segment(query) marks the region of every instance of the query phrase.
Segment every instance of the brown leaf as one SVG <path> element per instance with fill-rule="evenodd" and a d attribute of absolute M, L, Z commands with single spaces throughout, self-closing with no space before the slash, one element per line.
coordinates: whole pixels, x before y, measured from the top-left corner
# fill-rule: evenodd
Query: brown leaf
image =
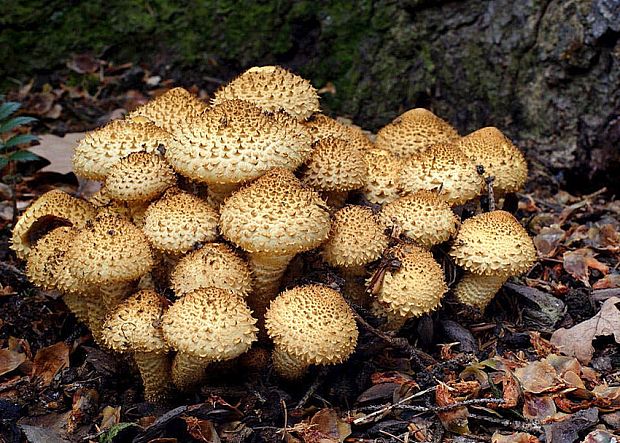
<path fill-rule="evenodd" d="M 49 385 L 57 373 L 62 369 L 69 366 L 69 348 L 63 341 L 39 350 L 34 359 L 33 366 L 32 377 L 37 379 L 41 385 L 45 387 Z"/>
<path fill-rule="evenodd" d="M 566 232 L 557 225 L 553 225 L 549 227 L 543 227 L 538 235 L 533 238 L 534 245 L 540 254 L 545 257 L 553 257 L 560 242 L 564 239 Z"/>
<path fill-rule="evenodd" d="M 464 406 L 460 406 L 449 410 L 437 413 L 438 416 L 442 424 L 446 430 L 459 434 L 469 434 L 470 432 L 468 426 L 468 409 Z M 440 383 L 437 387 L 435 393 L 435 399 L 438 406 L 448 406 L 456 403 L 456 400 L 452 396 L 447 385 Z"/>
<path fill-rule="evenodd" d="M 533 330 L 530 334 L 530 341 L 536 352 L 539 357 L 547 357 L 549 354 L 558 352 L 557 348 L 553 345 L 547 340 L 543 339 L 540 334 L 541 333 Z"/>
<path fill-rule="evenodd" d="M 521 383 L 521 385 L 525 392 L 536 393 L 541 393 L 553 388 L 557 380 L 555 369 L 548 363 L 541 361 L 534 361 L 523 367 L 515 370 L 515 375 Z"/>
<path fill-rule="evenodd" d="M 14 370 L 26 360 L 26 354 L 22 353 L 15 352 L 8 349 L 0 349 L 0 376 L 5 374 Z"/>
<path fill-rule="evenodd" d="M 595 387 L 592 391 L 596 398 L 594 404 L 602 410 L 606 412 L 610 412 L 620 410 L 620 387 L 616 386 L 609 386 L 606 384 L 602 384 Z"/>
<path fill-rule="evenodd" d="M 492 436 L 491 443 L 540 443 L 540 440 L 534 436 L 530 434 L 522 432 L 517 432 L 507 435 L 503 435 L 496 431 Z"/>
<path fill-rule="evenodd" d="M 554 415 L 557 411 L 555 403 L 551 397 L 547 396 L 537 396 L 526 393 L 524 395 L 523 414 L 526 419 L 542 421 Z"/>
<path fill-rule="evenodd" d="M 79 388 L 74 393 L 72 401 L 72 409 L 67 422 L 67 432 L 71 434 L 75 432 L 78 426 L 83 423 L 98 411 L 99 394 L 95 389 Z"/>
<path fill-rule="evenodd" d="M 67 67 L 72 70 L 79 74 L 95 73 L 100 67 L 101 62 L 94 57 L 90 54 L 79 54 L 73 56 L 72 59 L 67 62 Z"/>
<path fill-rule="evenodd" d="M 617 436 L 605 430 L 597 429 L 588 434 L 581 443 L 617 443 L 618 439 L 617 440 Z"/>
<path fill-rule="evenodd" d="M 100 430 L 104 430 L 109 428 L 114 425 L 120 423 L 121 406 L 115 407 L 109 406 L 105 406 L 102 412 L 102 418 L 100 426 L 99 425 Z"/>
<path fill-rule="evenodd" d="M 593 289 L 609 289 L 616 288 L 620 287 L 620 274 L 609 274 L 596 281 L 592 286 Z"/>
<path fill-rule="evenodd" d="M 72 161 L 74 149 L 78 142 L 84 137 L 84 133 L 69 133 L 62 137 L 51 134 L 44 134 L 39 137 L 39 145 L 33 147 L 28 150 L 46 159 L 51 163 L 41 170 L 43 172 L 55 172 L 63 174 L 71 172 L 73 168 Z"/>
<path fill-rule="evenodd" d="M 584 248 L 573 251 L 568 251 L 563 254 L 563 263 L 564 269 L 576 279 L 582 282 L 589 287 L 589 269 L 595 269 L 606 275 L 609 271 L 607 266 L 597 260 L 593 251 L 587 248 Z"/>
<path fill-rule="evenodd" d="M 329 408 L 325 408 L 320 410 L 310 419 L 309 424 L 301 435 L 305 443 L 342 443 L 351 433 L 351 428 L 349 424 L 340 419 L 335 410 Z"/>
<path fill-rule="evenodd" d="M 186 423 L 188 432 L 193 438 L 200 442 L 207 443 L 222 443 L 211 421 L 189 416 L 184 416 L 183 419 Z"/>
<path fill-rule="evenodd" d="M 559 348 L 564 354 L 576 357 L 581 363 L 586 364 L 590 361 L 594 352 L 592 342 L 596 337 L 613 335 L 616 342 L 620 344 L 620 311 L 615 305 L 620 302 L 620 298 L 613 297 L 605 301 L 600 311 L 594 317 L 568 329 L 562 328 L 554 332 L 551 338 L 551 342 Z"/>
<path fill-rule="evenodd" d="M 520 390 L 518 381 L 515 378 L 509 371 L 505 371 L 503 376 L 501 380 L 503 391 L 502 398 L 506 401 L 498 405 L 496 404 L 491 404 L 487 406 L 492 408 L 499 407 L 505 409 L 513 408 L 517 405 L 521 395 L 521 390 Z"/>

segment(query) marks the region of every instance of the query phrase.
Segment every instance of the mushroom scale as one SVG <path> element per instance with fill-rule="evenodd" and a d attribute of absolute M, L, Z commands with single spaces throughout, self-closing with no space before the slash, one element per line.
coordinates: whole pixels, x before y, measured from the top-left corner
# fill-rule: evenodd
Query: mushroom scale
<path fill-rule="evenodd" d="M 258 330 L 255 325 L 256 321 L 246 303 L 239 295 L 227 290 L 211 287 L 196 289 L 186 294 L 170 306 L 163 319 L 163 331 L 166 341 L 177 353 L 173 364 L 172 373 L 173 382 L 179 389 L 186 390 L 199 383 L 203 378 L 205 369 L 209 363 L 235 358 L 248 350 L 256 338 Z"/>
<path fill-rule="evenodd" d="M 273 339 L 275 347 L 273 354 L 274 368 L 282 377 L 293 380 L 302 377 L 309 365 L 330 365 L 342 363 L 354 352 L 357 343 L 358 331 L 352 311 L 346 302 L 336 290 L 320 285 L 308 285 L 298 287 L 285 291 L 272 301 L 265 317 L 265 323 L 269 336 Z"/>
<path fill-rule="evenodd" d="M 400 184 L 402 193 L 414 193 L 421 190 L 437 191 L 439 196 L 451 205 L 460 205 L 478 196 L 482 190 L 484 183 L 483 178 L 478 174 L 476 166 L 454 143 L 441 143 L 429 147 L 406 159 L 400 173 Z"/>
<path fill-rule="evenodd" d="M 477 165 L 482 165 L 485 170 L 485 176 L 494 176 L 493 186 L 500 195 L 505 193 L 516 192 L 523 188 L 527 179 L 528 169 L 526 160 L 520 150 L 498 129 L 494 127 L 484 127 L 463 137 L 458 141 L 457 146 Z"/>
<path fill-rule="evenodd" d="M 379 148 L 388 150 L 401 157 L 406 157 L 417 153 L 434 144 L 458 140 L 459 137 L 457 132 L 451 125 L 428 110 L 421 108 L 415 108 L 404 113 L 395 119 L 390 123 L 378 131 L 375 144 Z"/>
<path fill-rule="evenodd" d="M 371 203 L 380 205 L 391 202 L 399 197 L 400 179 L 400 172 L 403 166 L 402 160 L 389 151 L 381 149 L 372 149 L 367 151 L 363 154 L 367 169 L 366 179 L 362 192 L 365 198 Z"/>
<path fill-rule="evenodd" d="M 84 227 L 88 221 L 95 217 L 96 210 L 90 203 L 72 196 L 60 190 L 52 190 L 40 196 L 35 202 L 31 204 L 21 216 L 13 229 L 11 247 L 20 259 L 26 259 L 30 250 L 33 236 L 41 234 L 42 229 L 44 234 L 61 225 L 72 226 L 79 228 Z"/>
<path fill-rule="evenodd" d="M 385 205 L 380 212 L 380 218 L 383 224 L 387 226 L 396 225 L 404 235 L 419 245 L 427 248 L 446 241 L 452 237 L 457 231 L 458 220 L 448 204 L 434 192 L 423 190 L 397 199 Z"/>
<path fill-rule="evenodd" d="M 73 168 L 76 175 L 93 180 L 104 180 L 112 166 L 131 153 L 143 151 L 149 153 L 157 152 L 161 145 L 166 148 L 170 145 L 173 139 L 169 133 L 149 122 L 139 122 L 128 120 L 114 120 L 105 126 L 90 132 L 81 140 L 75 150 L 73 158 Z"/>
<path fill-rule="evenodd" d="M 276 112 L 282 110 L 300 120 L 305 120 L 320 109 L 319 104 L 319 97 L 315 89 L 310 82 L 294 74 L 279 66 L 265 66 L 261 67 L 252 67 L 215 92 L 213 104 L 216 105 L 228 100 L 242 99 L 253 103 L 268 112 Z"/>
<path fill-rule="evenodd" d="M 316 114 L 302 124 L 309 129 L 315 143 L 324 138 L 330 137 L 347 141 L 352 145 L 361 151 L 363 151 L 374 148 L 374 144 L 364 133 L 360 128 L 342 123 L 337 120 L 322 114 Z"/>
<path fill-rule="evenodd" d="M 143 290 L 134 294 L 119 304 L 109 315 L 102 328 L 102 341 L 112 350 L 123 353 L 132 353 L 137 364 L 144 384 L 145 398 L 149 401 L 157 402 L 166 398 L 170 390 L 170 359 L 168 353 L 169 347 L 164 338 L 161 326 L 162 317 L 168 306 L 168 302 L 153 290 Z"/>

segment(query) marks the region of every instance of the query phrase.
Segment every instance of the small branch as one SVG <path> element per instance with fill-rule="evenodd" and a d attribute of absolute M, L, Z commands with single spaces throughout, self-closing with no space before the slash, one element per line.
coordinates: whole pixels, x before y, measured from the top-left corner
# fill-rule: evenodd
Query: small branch
<path fill-rule="evenodd" d="M 316 391 L 321 385 L 325 380 L 326 377 L 329 372 L 329 367 L 321 367 L 315 379 L 299 402 L 294 409 L 300 409 L 304 407 L 309 400 L 315 393 Z"/>
<path fill-rule="evenodd" d="M 435 390 L 437 387 L 432 387 L 416 393 L 406 397 L 395 403 L 383 406 L 379 409 L 371 413 L 359 418 L 355 419 L 352 423 L 356 425 L 368 422 L 375 417 L 383 414 L 404 405 L 404 403 L 413 399 L 421 397 L 426 394 Z"/>
<path fill-rule="evenodd" d="M 496 207 L 493 184 L 495 179 L 495 177 L 493 176 L 489 176 L 485 178 L 485 181 L 487 188 L 488 208 L 490 212 L 495 211 Z"/>
<path fill-rule="evenodd" d="M 497 424 L 503 426 L 512 430 L 517 430 L 527 432 L 535 432 L 542 433 L 543 431 L 541 425 L 536 422 L 524 422 L 513 420 L 504 419 L 498 418 L 475 414 L 470 413 L 467 417 L 474 419 L 488 422 Z"/>
<path fill-rule="evenodd" d="M 443 406 L 430 406 L 404 405 L 398 407 L 398 409 L 405 409 L 417 411 L 422 412 L 443 412 L 462 407 L 470 405 L 475 405 L 492 403 L 499 404 L 505 403 L 506 399 L 494 398 L 483 398 L 479 399 L 474 399 L 466 400 Z"/>

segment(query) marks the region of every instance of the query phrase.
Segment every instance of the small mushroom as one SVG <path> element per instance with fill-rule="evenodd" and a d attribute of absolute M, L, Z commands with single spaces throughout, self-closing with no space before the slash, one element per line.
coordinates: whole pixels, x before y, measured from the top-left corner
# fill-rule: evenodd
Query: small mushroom
<path fill-rule="evenodd" d="M 467 271 L 463 279 L 455 288 L 454 292 L 457 298 L 463 303 L 484 309 L 509 277 L 518 275 L 528 270 L 536 260 L 536 250 L 532 240 L 516 218 L 506 211 L 493 211 L 478 215 L 464 221 L 449 253 L 457 264 Z"/>
<path fill-rule="evenodd" d="M 450 239 L 457 231 L 458 220 L 448 204 L 434 192 L 423 190 L 397 199 L 385 205 L 380 212 L 380 219 L 384 225 L 398 227 L 402 234 L 420 246 L 427 248 L 444 242 Z"/>
<path fill-rule="evenodd" d="M 400 181 L 401 191 L 405 194 L 425 190 L 436 191 L 441 198 L 451 205 L 460 205 L 478 196 L 482 190 L 484 183 L 483 178 L 478 174 L 476 166 L 455 144 L 445 142 L 440 144 L 436 144 L 411 156 L 404 161 L 404 165 L 400 172 Z"/>
<path fill-rule="evenodd" d="M 241 248 L 248 252 L 250 267 L 254 277 L 255 291 L 249 302 L 257 316 L 261 319 L 271 299 L 277 294 L 282 276 L 291 260 L 296 254 L 316 248 L 327 239 L 330 228 L 330 217 L 324 202 L 315 191 L 305 188 L 289 170 L 276 168 L 234 194 L 226 200 L 221 209 L 220 228 L 223 236 Z"/>
<path fill-rule="evenodd" d="M 258 178 L 272 168 L 281 167 L 294 170 L 306 160 L 312 151 L 311 137 L 307 129 L 294 118 L 280 112 L 270 116 L 253 104 L 242 100 L 220 102 L 189 123 L 182 133 L 177 134 L 177 140 L 171 148 L 166 151 L 166 158 L 177 172 L 191 179 L 208 185 L 210 197 L 215 205 L 220 203 L 243 183 Z"/>
<path fill-rule="evenodd" d="M 400 172 L 403 165 L 402 160 L 389 151 L 381 149 L 371 149 L 363 153 L 367 169 L 367 173 L 365 183 L 362 189 L 362 194 L 370 203 L 382 205 L 394 200 L 399 197 Z"/>
<path fill-rule="evenodd" d="M 134 294 L 119 304 L 109 315 L 102 328 L 102 340 L 106 346 L 117 352 L 133 354 L 134 359 L 138 366 L 143 381 L 146 401 L 157 402 L 165 399 L 170 392 L 170 368 L 169 347 L 165 341 L 161 327 L 162 317 L 168 306 L 166 299 L 160 296 L 154 290 L 143 290 Z"/>
<path fill-rule="evenodd" d="M 528 169 L 526 160 L 520 150 L 498 129 L 494 127 L 485 127 L 463 137 L 458 141 L 457 145 L 475 164 L 484 166 L 484 175 L 494 177 L 493 184 L 494 188 L 499 195 L 507 193 L 520 191 L 524 186 L 527 179 Z"/>
<path fill-rule="evenodd" d="M 364 151 L 375 148 L 372 142 L 360 128 L 352 125 L 344 124 L 337 120 L 322 114 L 315 114 L 302 124 L 309 129 L 315 143 L 324 138 L 330 137 L 346 141 L 361 151 Z"/>
<path fill-rule="evenodd" d="M 272 301 L 266 316 L 266 326 L 268 334 L 274 340 L 273 365 L 277 373 L 285 379 L 294 380 L 302 377 L 310 365 L 330 365 L 342 363 L 354 352 L 357 343 L 358 331 L 353 314 L 347 303 L 337 291 L 321 285 L 307 285 L 285 291 Z"/>
<path fill-rule="evenodd" d="M 127 120 L 140 121 L 147 120 L 170 133 L 175 134 L 184 128 L 185 124 L 206 110 L 208 106 L 192 93 L 181 87 L 175 87 L 136 109 L 127 115 Z"/>
<path fill-rule="evenodd" d="M 127 156 L 111 167 L 105 181 L 105 188 L 109 197 L 113 199 L 132 203 L 147 202 L 157 198 L 167 189 L 176 184 L 176 177 L 174 171 L 159 154 L 142 152 L 137 152 Z"/>
<path fill-rule="evenodd" d="M 459 138 L 457 131 L 448 123 L 434 114 L 429 110 L 421 108 L 416 108 L 408 111 L 398 117 L 393 121 L 378 131 L 375 143 L 378 148 L 389 150 L 398 156 L 405 157 L 415 154 L 437 143 L 455 141 Z"/>
<path fill-rule="evenodd" d="M 301 177 L 301 181 L 316 190 L 322 192 L 328 204 L 332 207 L 337 209 L 343 206 L 350 191 L 361 188 L 365 184 L 366 166 L 362 152 L 352 144 L 344 140 L 330 137 L 326 137 L 315 143 L 313 152 L 307 161 Z"/>
<path fill-rule="evenodd" d="M 369 288 L 376 295 L 376 300 L 373 304 L 373 311 L 375 315 L 386 318 L 385 329 L 395 331 L 401 328 L 408 319 L 418 317 L 429 313 L 438 307 L 443 296 L 448 290 L 442 269 L 428 250 L 412 245 L 403 244 L 396 247 L 390 252 L 399 262 L 398 270 L 386 271 L 382 281 L 376 288 Z"/>
<path fill-rule="evenodd" d="M 81 140 L 75 150 L 73 158 L 73 168 L 76 175 L 93 180 L 104 180 L 108 174 L 111 167 L 130 154 L 143 151 L 149 153 L 157 152 L 161 146 L 168 147 L 172 140 L 172 135 L 150 122 L 139 122 L 128 120 L 114 120 L 105 126 L 90 132 Z"/>
<path fill-rule="evenodd" d="M 215 92 L 213 104 L 217 105 L 225 101 L 239 99 L 251 102 L 268 112 L 276 112 L 282 110 L 300 120 L 305 120 L 315 112 L 319 111 L 319 96 L 310 82 L 279 66 L 262 66 L 249 69 Z"/>
<path fill-rule="evenodd" d="M 186 294 L 170 306 L 163 319 L 163 330 L 166 341 L 177 352 L 172 369 L 172 380 L 179 389 L 186 391 L 202 381 L 205 370 L 210 363 L 232 359 L 246 352 L 256 339 L 256 319 L 251 316 L 251 312 L 244 300 L 238 295 L 230 291 L 213 287 L 196 289 Z"/>
<path fill-rule="evenodd" d="M 78 228 L 84 227 L 88 221 L 95 217 L 96 210 L 90 203 L 72 196 L 60 190 L 52 190 L 42 195 L 32 204 L 26 210 L 20 217 L 13 230 L 11 247 L 20 259 L 27 259 L 33 242 L 47 233 L 60 226 L 72 226 Z"/>
<path fill-rule="evenodd" d="M 214 243 L 205 245 L 198 250 L 190 253 L 179 260 L 172 273 L 170 280 L 171 286 L 176 296 L 180 297 L 193 290 L 203 287 L 215 287 L 232 291 L 245 299 L 252 291 L 252 277 L 247 263 L 232 250 L 228 245 L 221 243 Z"/>

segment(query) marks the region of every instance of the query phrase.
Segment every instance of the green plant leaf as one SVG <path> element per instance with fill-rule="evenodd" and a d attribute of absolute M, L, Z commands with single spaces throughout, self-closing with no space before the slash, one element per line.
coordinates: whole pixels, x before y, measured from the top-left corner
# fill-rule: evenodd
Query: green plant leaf
<path fill-rule="evenodd" d="M 0 170 L 1 170 L 6 166 L 8 165 L 9 161 L 6 157 L 0 157 Z"/>
<path fill-rule="evenodd" d="M 140 427 L 134 423 L 128 423 L 124 422 L 120 423 L 114 425 L 108 430 L 99 436 L 99 443 L 113 443 L 116 436 L 122 431 L 130 427 Z"/>
<path fill-rule="evenodd" d="M 36 121 L 36 118 L 24 116 L 19 116 L 21 117 L 16 117 L 9 120 L 4 123 L 0 124 L 0 133 L 4 133 L 10 131 L 18 126 L 28 124 Z"/>
<path fill-rule="evenodd" d="M 21 134 L 12 137 L 5 142 L 4 144 L 6 148 L 9 148 L 23 144 L 30 143 L 30 142 L 38 140 L 39 139 L 35 136 L 31 134 Z"/>
<path fill-rule="evenodd" d="M 1 105 L 0 106 L 0 120 L 3 120 L 18 110 L 21 106 L 21 104 L 17 102 L 6 102 Z"/>
<path fill-rule="evenodd" d="M 41 157 L 29 151 L 25 150 L 21 150 L 13 153 L 8 156 L 8 159 L 11 161 L 22 162 L 35 161 L 40 159 Z"/>

